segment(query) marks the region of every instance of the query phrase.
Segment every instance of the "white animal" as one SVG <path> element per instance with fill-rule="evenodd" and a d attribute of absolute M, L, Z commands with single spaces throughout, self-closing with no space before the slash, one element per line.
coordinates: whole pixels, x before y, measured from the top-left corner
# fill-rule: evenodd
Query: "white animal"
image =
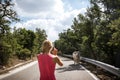
<path fill-rule="evenodd" d="M 80 60 L 80 52 L 78 51 L 74 51 L 72 55 L 73 56 L 74 64 L 78 64 Z"/>

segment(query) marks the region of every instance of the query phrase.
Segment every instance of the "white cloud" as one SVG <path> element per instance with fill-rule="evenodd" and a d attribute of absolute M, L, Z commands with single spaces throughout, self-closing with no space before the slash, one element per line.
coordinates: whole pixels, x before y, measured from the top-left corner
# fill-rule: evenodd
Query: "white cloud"
<path fill-rule="evenodd" d="M 70 8 L 67 10 L 65 10 L 65 6 L 67 4 L 64 4 L 61 0 L 15 0 L 14 2 L 16 3 L 15 8 L 19 16 L 23 18 L 23 22 L 21 22 L 14 25 L 18 28 L 23 27 L 27 28 L 25 29 L 35 30 L 35 28 L 40 28 L 46 30 L 47 36 L 48 34 L 48 39 L 50 39 L 52 41 L 56 40 L 57 38 L 58 40 L 58 33 L 62 32 L 65 29 L 70 28 L 70 27 L 72 23 L 73 18 L 77 16 L 79 13 L 83 13 L 87 10 L 85 8 L 79 9 L 75 9 L 73 10 L 72 6 L 69 5 L 69 4 L 66 6 Z M 25 18 L 30 18 L 26 20 L 25 19 Z"/>
<path fill-rule="evenodd" d="M 39 18 L 37 17 L 42 18 L 54 18 L 59 15 L 60 15 L 64 12 L 63 3 L 61 0 L 16 0 L 14 1 L 15 3 L 16 8 L 15 6 L 15 8 L 17 12 L 18 12 L 20 16 L 25 17 L 30 17 L 35 18 L 35 17 Z"/>
<path fill-rule="evenodd" d="M 17 6 L 22 10 L 24 10 L 22 11 L 29 13 L 27 12 L 34 13 L 41 11 L 39 12 L 43 11 L 47 11 L 46 12 L 49 10 L 52 10 L 55 4 L 54 5 L 55 1 L 56 0 L 16 0 Z"/>

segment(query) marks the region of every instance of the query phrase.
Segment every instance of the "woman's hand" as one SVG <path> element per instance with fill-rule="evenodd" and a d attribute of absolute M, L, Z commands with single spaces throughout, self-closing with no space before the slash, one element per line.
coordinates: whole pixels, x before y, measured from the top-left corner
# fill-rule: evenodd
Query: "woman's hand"
<path fill-rule="evenodd" d="M 54 46 L 52 50 L 51 51 L 51 52 L 53 55 L 57 55 L 58 51 Z"/>

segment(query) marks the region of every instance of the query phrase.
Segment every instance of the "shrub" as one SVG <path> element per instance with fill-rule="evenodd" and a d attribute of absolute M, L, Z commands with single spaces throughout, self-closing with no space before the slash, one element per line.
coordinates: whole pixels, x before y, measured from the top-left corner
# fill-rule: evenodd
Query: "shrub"
<path fill-rule="evenodd" d="M 0 43 L 0 65 L 6 65 L 8 63 L 10 56 L 12 52 L 11 45 L 9 45 L 6 43 Z"/>
<path fill-rule="evenodd" d="M 18 58 L 24 60 L 28 59 L 26 58 L 31 58 L 31 54 L 32 55 L 30 50 L 25 48 L 26 49 L 21 49 L 19 53 L 17 53 Z"/>

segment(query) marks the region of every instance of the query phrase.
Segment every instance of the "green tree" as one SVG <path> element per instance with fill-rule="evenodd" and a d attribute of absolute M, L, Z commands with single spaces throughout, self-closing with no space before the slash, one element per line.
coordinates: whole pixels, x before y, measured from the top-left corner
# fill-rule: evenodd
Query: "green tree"
<path fill-rule="evenodd" d="M 118 19 L 120 16 L 120 1 L 118 0 L 112 1 L 114 0 L 92 0 L 90 1 L 94 2 L 98 4 L 101 4 L 103 6 L 104 10 L 102 11 L 105 15 L 107 17 L 105 17 L 108 22 L 110 22 L 112 20 Z"/>
<path fill-rule="evenodd" d="M 42 52 L 41 51 L 41 47 L 42 43 L 46 38 L 47 40 L 47 36 L 45 30 L 41 30 L 40 28 L 36 28 L 35 35 L 36 35 L 36 39 L 34 41 L 34 45 L 33 52 L 36 53 Z"/>
<path fill-rule="evenodd" d="M 15 54 L 19 55 L 21 50 L 24 49 L 28 49 L 31 53 L 31 56 L 34 55 L 33 50 L 34 45 L 34 41 L 36 37 L 35 33 L 34 32 L 30 30 L 26 30 L 24 27 L 23 29 L 22 28 L 16 29 L 18 30 L 15 29 L 13 33 L 14 37 L 14 38 L 17 42 L 16 48 L 17 46 L 16 51 L 17 53 Z M 23 51 L 24 51 L 25 50 L 23 50 Z"/>
<path fill-rule="evenodd" d="M 120 9 L 119 11 L 120 6 L 118 5 L 120 5 L 120 1 L 118 0 L 114 1 L 110 0 L 91 0 L 91 2 L 97 4 L 100 8 L 102 4 L 103 11 L 101 8 L 100 12 L 102 13 L 101 20 L 99 22 L 100 26 L 99 24 L 97 28 L 97 33 L 95 43 L 99 52 L 101 52 L 101 54 L 105 55 L 103 56 L 101 57 L 102 60 L 102 57 L 104 58 L 104 61 L 111 64 L 114 64 L 115 59 L 114 58 L 115 53 L 114 55 L 115 51 L 116 52 L 115 46 L 107 44 L 110 43 L 111 43 L 111 41 L 114 31 L 107 27 L 108 25 L 109 24 L 113 21 L 119 18 L 120 16 Z"/>
<path fill-rule="evenodd" d="M 13 41 L 11 40 L 12 36 L 10 32 L 10 27 L 9 26 L 12 21 L 19 21 L 19 20 L 16 13 L 13 9 L 13 4 L 11 0 L 0 0 L 0 65 L 6 65 L 8 63 L 10 56 L 12 52 L 11 45 L 9 41 Z"/>

